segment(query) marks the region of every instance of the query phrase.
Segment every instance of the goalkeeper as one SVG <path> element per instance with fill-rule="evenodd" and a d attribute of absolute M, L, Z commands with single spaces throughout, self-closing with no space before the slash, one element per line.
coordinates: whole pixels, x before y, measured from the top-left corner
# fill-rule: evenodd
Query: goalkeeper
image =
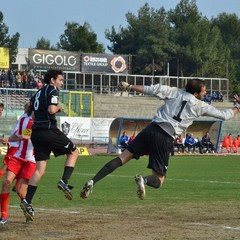
<path fill-rule="evenodd" d="M 118 86 L 118 91 L 134 91 L 157 97 L 157 98 L 165 100 L 165 104 L 159 107 L 150 124 L 137 135 L 133 142 L 129 144 L 124 152 L 104 165 L 96 175 L 84 185 L 80 193 L 81 198 L 87 198 L 93 187 L 97 182 L 133 158 L 138 159 L 144 155 L 149 155 L 148 168 L 152 170 L 151 174 L 147 176 L 136 175 L 135 180 L 137 187 L 137 194 L 140 199 L 143 200 L 145 196 L 145 185 L 155 188 L 159 188 L 163 183 L 165 179 L 168 167 L 170 154 L 173 142 L 176 136 L 185 132 L 187 128 L 191 125 L 196 118 L 203 116 L 207 116 L 225 120 L 231 119 L 239 112 L 240 106 L 238 99 L 238 97 L 233 108 L 231 109 L 220 110 L 206 103 L 202 100 L 206 94 L 206 86 L 204 81 L 199 79 L 192 79 L 188 81 L 184 90 L 159 84 L 149 86 L 131 85 L 125 82 L 121 82 Z"/>

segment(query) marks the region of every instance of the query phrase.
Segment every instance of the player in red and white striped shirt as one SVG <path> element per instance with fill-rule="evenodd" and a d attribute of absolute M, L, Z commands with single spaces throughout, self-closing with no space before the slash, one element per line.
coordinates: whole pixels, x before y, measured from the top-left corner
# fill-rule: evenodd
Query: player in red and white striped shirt
<path fill-rule="evenodd" d="M 15 178 L 19 181 L 16 186 L 16 191 L 22 201 L 25 198 L 29 180 L 35 171 L 36 167 L 33 148 L 32 143 L 30 139 L 32 130 L 33 120 L 31 114 L 31 110 L 29 106 L 28 112 L 24 114 L 20 117 L 19 122 L 18 128 L 14 135 L 9 137 L 8 141 L 19 141 L 19 146 L 18 150 L 10 160 L 8 163 L 8 169 L 6 173 L 2 188 L 1 197 L 1 215 L 0 224 L 4 225 L 8 223 L 8 206 L 10 198 L 10 194 L 9 192 L 11 184 Z"/>
<path fill-rule="evenodd" d="M 5 138 L 5 140 L 4 144 L 6 144 L 8 148 L 7 151 L 7 152 L 3 160 L 3 164 L 1 168 L 0 169 L 0 178 L 4 176 L 7 170 L 7 167 L 8 163 L 12 157 L 16 152 L 18 149 L 19 145 L 19 141 L 15 142 L 17 141 L 12 142 L 8 141 L 7 142 L 5 141 L 9 139 L 7 138 Z M 13 136 L 17 132 L 19 127 L 19 124 L 21 117 L 25 114 L 21 115 L 13 129 L 10 134 L 10 136 Z M 29 103 L 26 103 L 24 107 L 24 113 L 27 113 L 29 107 Z M 2 142 L 4 138 L 0 138 L 1 143 Z"/>

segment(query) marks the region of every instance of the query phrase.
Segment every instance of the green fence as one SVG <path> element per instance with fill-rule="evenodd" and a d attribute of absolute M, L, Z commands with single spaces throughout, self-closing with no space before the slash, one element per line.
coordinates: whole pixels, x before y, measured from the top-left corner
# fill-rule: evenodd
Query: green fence
<path fill-rule="evenodd" d="M 93 117 L 93 97 L 92 92 L 69 91 L 61 90 L 59 98 L 61 103 L 63 107 L 63 112 L 59 115 L 66 116 L 90 117 Z M 35 93 L 37 89 L 20 89 L 0 88 L 0 101 L 5 105 L 3 115 L 5 117 L 20 116 L 23 112 L 24 106 Z"/>

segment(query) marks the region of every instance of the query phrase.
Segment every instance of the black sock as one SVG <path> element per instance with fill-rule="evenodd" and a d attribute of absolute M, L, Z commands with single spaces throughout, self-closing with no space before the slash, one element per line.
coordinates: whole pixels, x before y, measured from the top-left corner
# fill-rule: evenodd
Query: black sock
<path fill-rule="evenodd" d="M 102 168 L 92 179 L 94 183 L 95 185 L 95 183 L 103 178 L 112 172 L 117 168 L 121 166 L 122 166 L 122 162 L 120 158 L 118 157 L 117 157 L 113 159 L 103 166 Z"/>
<path fill-rule="evenodd" d="M 71 176 L 74 169 L 74 167 L 65 166 L 63 176 L 62 177 L 62 181 L 67 184 L 68 184 L 68 181 Z"/>
<path fill-rule="evenodd" d="M 30 205 L 32 203 L 32 199 L 37 189 L 37 186 L 28 185 L 28 187 L 26 196 L 26 200 Z"/>
<path fill-rule="evenodd" d="M 151 187 L 158 188 L 161 186 L 161 182 L 157 176 L 153 175 L 148 175 L 150 176 L 143 177 L 146 184 L 147 185 Z"/>

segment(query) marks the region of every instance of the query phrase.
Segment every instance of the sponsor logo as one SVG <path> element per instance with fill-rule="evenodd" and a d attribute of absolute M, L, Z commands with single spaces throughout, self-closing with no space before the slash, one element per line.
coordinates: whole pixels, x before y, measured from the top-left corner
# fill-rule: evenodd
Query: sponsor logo
<path fill-rule="evenodd" d="M 108 66 L 108 62 L 106 57 L 102 57 L 90 56 L 86 55 L 88 56 L 84 56 L 83 59 L 83 64 L 86 66 L 99 66 L 104 67 Z"/>
<path fill-rule="evenodd" d="M 113 70 L 115 73 L 124 72 L 127 67 L 126 63 L 123 57 L 119 56 L 118 57 L 114 57 L 111 61 L 111 66 Z"/>
<path fill-rule="evenodd" d="M 85 147 L 77 147 L 78 151 L 79 151 L 79 155 L 89 155 L 88 149 Z"/>
<path fill-rule="evenodd" d="M 49 65 L 66 66 L 75 66 L 77 62 L 77 60 L 75 56 L 54 55 L 50 54 L 43 54 L 37 53 L 33 55 L 33 62 L 36 64 L 45 64 Z"/>
<path fill-rule="evenodd" d="M 24 129 L 24 131 L 22 133 L 22 138 L 25 139 L 30 139 L 31 133 L 32 133 L 32 129 Z"/>
<path fill-rule="evenodd" d="M 65 146 L 64 147 L 64 148 L 68 148 L 70 144 L 70 142 Z"/>
<path fill-rule="evenodd" d="M 57 104 L 58 102 L 58 96 L 52 96 L 51 101 L 52 104 Z"/>

